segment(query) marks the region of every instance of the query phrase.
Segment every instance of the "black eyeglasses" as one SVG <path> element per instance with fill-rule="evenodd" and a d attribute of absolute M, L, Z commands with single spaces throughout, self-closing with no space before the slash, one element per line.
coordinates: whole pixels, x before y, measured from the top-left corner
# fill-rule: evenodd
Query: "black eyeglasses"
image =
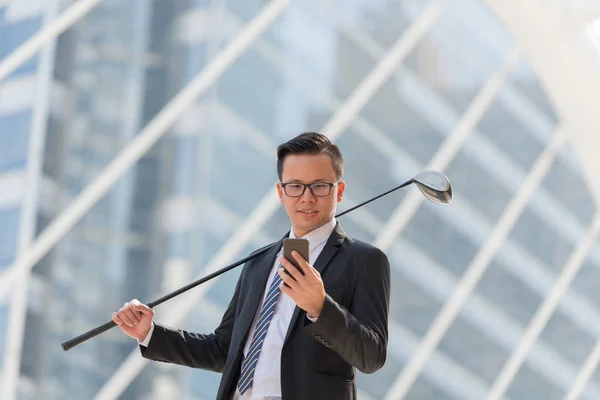
<path fill-rule="evenodd" d="M 290 197 L 300 197 L 305 193 L 307 186 L 311 193 L 316 197 L 326 197 L 330 195 L 332 187 L 338 184 L 339 182 L 330 183 L 326 182 L 318 182 L 309 184 L 297 183 L 282 183 L 281 185 L 286 195 Z"/>

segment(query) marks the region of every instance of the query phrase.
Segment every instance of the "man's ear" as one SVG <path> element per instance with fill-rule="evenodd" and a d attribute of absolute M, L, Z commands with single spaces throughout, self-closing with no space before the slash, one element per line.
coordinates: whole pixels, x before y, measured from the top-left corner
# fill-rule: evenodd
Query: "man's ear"
<path fill-rule="evenodd" d="M 280 182 L 279 181 L 276 185 L 277 190 L 280 202 L 283 203 L 283 188 Z"/>
<path fill-rule="evenodd" d="M 341 202 L 343 198 L 343 195 L 345 191 L 346 185 L 344 181 L 341 181 L 339 184 L 338 183 L 336 195 L 337 193 L 337 202 Z"/>

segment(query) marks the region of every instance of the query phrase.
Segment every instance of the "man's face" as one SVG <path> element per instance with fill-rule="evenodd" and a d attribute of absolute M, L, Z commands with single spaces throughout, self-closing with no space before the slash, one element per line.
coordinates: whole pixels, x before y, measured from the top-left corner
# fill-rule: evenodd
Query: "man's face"
<path fill-rule="evenodd" d="M 300 237 L 330 221 L 334 217 L 337 203 L 341 201 L 345 188 L 345 183 L 341 182 L 334 185 L 328 195 L 324 197 L 318 197 L 312 194 L 308 186 L 301 197 L 292 197 L 285 194 L 281 183 L 276 184 L 280 200 L 283 205 L 291 221 L 296 236 Z M 330 156 L 325 154 L 317 155 L 288 155 L 284 160 L 282 172 L 282 184 L 288 184 L 336 183 L 337 179 Z M 286 188 L 290 194 L 292 184 Z"/>

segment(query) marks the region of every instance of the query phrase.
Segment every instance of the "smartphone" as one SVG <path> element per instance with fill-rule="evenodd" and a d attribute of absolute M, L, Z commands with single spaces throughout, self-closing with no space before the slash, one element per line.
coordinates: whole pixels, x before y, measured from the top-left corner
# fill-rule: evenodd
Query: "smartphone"
<path fill-rule="evenodd" d="M 283 256 L 299 270 L 302 271 L 296 261 L 291 254 L 295 249 L 308 263 L 309 259 L 309 241 L 306 239 L 295 239 L 290 238 L 284 239 L 283 246 Z"/>

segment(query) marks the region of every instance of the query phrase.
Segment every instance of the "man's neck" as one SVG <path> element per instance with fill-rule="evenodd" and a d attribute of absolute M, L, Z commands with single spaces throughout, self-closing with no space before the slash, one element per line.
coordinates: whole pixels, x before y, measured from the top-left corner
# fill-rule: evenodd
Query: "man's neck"
<path fill-rule="evenodd" d="M 309 231 L 298 231 L 296 227 L 292 227 L 293 231 L 294 234 L 296 238 L 301 238 L 316 230 L 321 228 L 322 227 L 331 223 L 333 223 L 332 222 L 334 218 L 332 218 L 318 227 L 315 228 Z"/>

